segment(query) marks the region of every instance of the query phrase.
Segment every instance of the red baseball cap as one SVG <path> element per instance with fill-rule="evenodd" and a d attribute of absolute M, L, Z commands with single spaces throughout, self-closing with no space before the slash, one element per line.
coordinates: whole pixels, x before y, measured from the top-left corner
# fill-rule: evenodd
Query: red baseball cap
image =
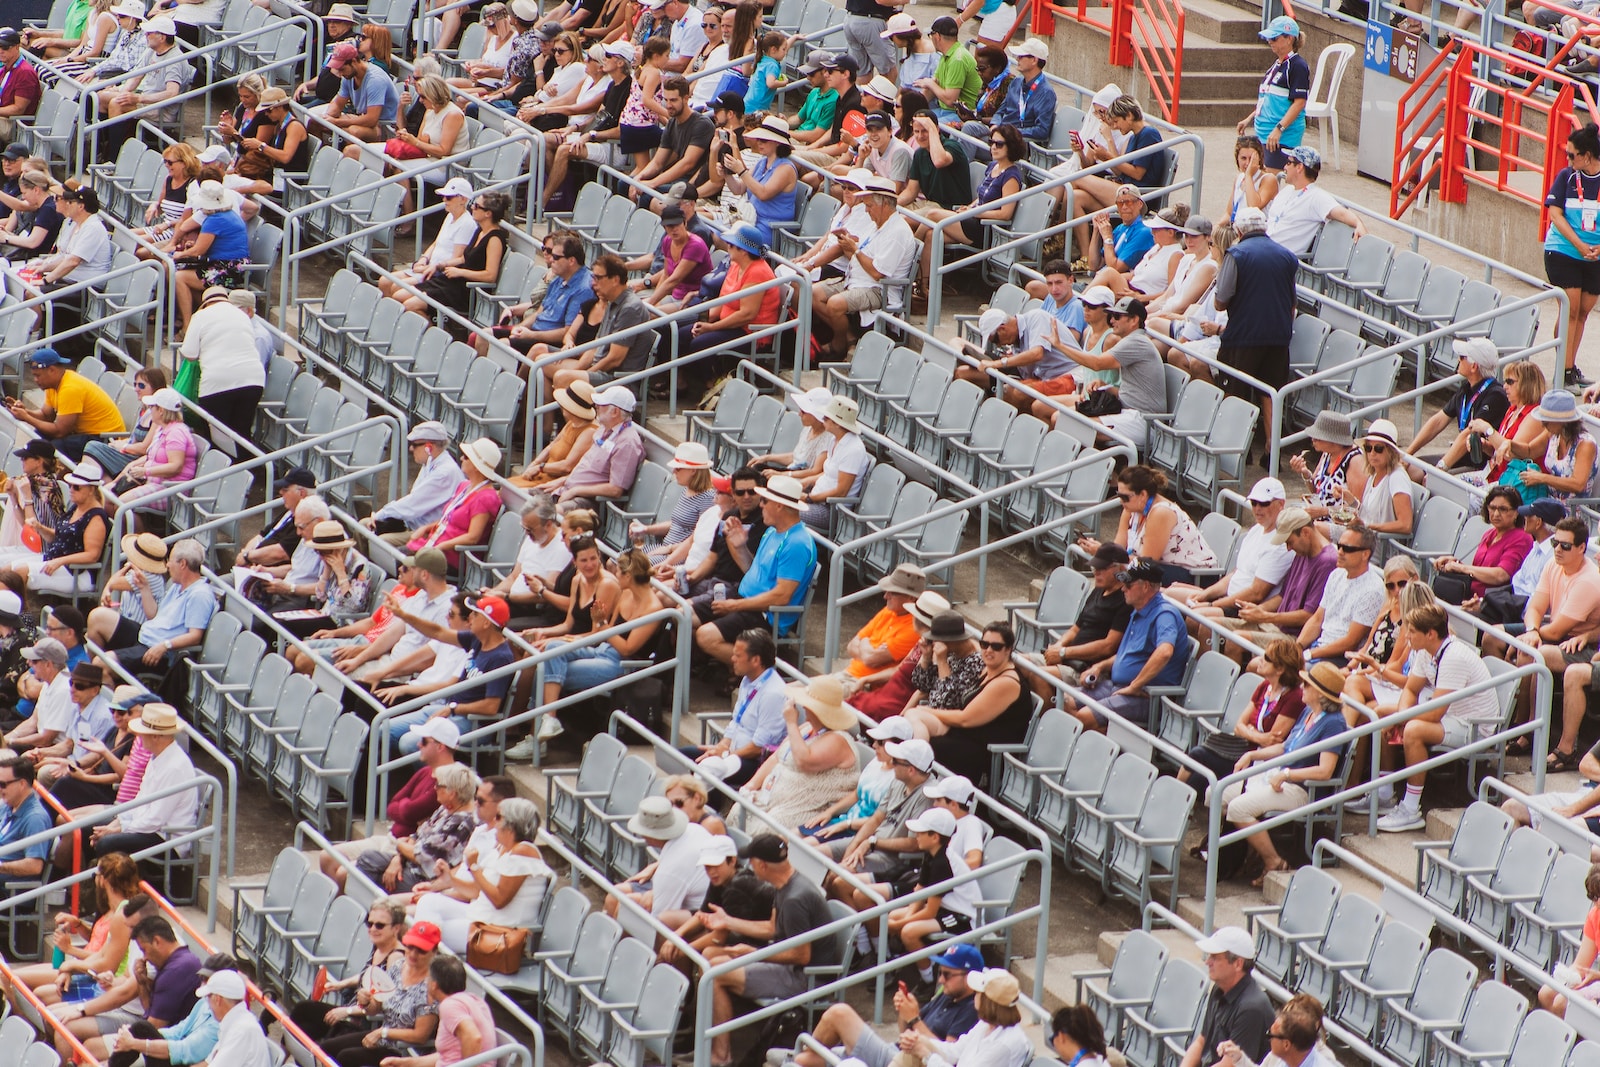
<path fill-rule="evenodd" d="M 431 922 L 420 921 L 412 923 L 402 940 L 402 944 L 420 949 L 426 952 L 435 950 L 443 937 L 439 927 Z"/>
<path fill-rule="evenodd" d="M 730 494 L 732 490 L 732 481 L 731 477 L 723 476 L 713 476 L 712 481 L 712 485 L 716 491 L 725 494 Z"/>
<path fill-rule="evenodd" d="M 331 69 L 356 60 L 359 56 L 359 50 L 355 45 L 348 43 L 341 43 L 334 48 L 326 64 L 327 68 Z"/>
<path fill-rule="evenodd" d="M 473 601 L 468 602 L 469 610 L 484 616 L 497 626 L 504 627 L 510 619 L 510 607 L 506 600 L 498 596 L 482 596 Z"/>

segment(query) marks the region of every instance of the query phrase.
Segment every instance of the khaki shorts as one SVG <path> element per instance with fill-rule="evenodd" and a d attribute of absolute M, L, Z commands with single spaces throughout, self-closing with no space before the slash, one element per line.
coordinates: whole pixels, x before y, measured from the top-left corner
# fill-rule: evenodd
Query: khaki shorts
<path fill-rule="evenodd" d="M 835 279 L 819 283 L 818 287 L 825 300 L 841 293 L 845 296 L 846 309 L 853 313 L 881 309 L 884 305 L 882 287 L 861 287 L 847 288 L 845 279 Z"/>
<path fill-rule="evenodd" d="M 1235 823 L 1258 820 L 1270 813 L 1289 811 L 1308 802 L 1309 796 L 1305 789 L 1296 783 L 1284 782 L 1281 791 L 1274 791 L 1264 785 L 1245 791 L 1245 783 L 1235 783 L 1224 790 L 1223 800 L 1227 821 Z"/>

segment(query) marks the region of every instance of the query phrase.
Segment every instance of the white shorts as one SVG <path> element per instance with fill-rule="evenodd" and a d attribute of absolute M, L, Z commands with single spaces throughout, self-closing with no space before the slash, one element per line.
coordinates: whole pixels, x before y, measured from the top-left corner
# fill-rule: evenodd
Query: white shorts
<path fill-rule="evenodd" d="M 1145 451 L 1147 444 L 1148 423 L 1144 413 L 1128 409 L 1118 413 L 1101 416 L 1099 421 L 1120 435 L 1129 438 L 1141 453 Z"/>
<path fill-rule="evenodd" d="M 978 30 L 978 36 L 987 41 L 999 43 L 1004 42 L 1018 20 L 1018 10 L 1012 3 L 1004 3 L 993 12 L 983 17 Z"/>

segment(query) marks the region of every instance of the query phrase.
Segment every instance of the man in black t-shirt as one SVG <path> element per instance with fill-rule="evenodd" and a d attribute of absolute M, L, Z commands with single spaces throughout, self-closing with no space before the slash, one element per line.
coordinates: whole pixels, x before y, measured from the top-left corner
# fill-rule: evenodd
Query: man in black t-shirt
<path fill-rule="evenodd" d="M 25 209 L 18 212 L 18 225 L 10 230 L 0 233 L 0 243 L 7 258 L 15 262 L 26 260 L 52 251 L 65 219 L 56 206 L 55 197 L 50 194 L 50 176 L 36 171 L 28 171 L 19 176 L 19 197 Z"/>
<path fill-rule="evenodd" d="M 1511 405 L 1503 385 L 1494 378 L 1500 357 L 1496 345 L 1486 337 L 1453 340 L 1458 372 L 1466 380 L 1442 410 L 1432 415 L 1422 424 L 1405 452 L 1406 456 L 1414 456 L 1441 432 L 1454 431 L 1454 437 L 1442 457 L 1428 457 L 1429 461 L 1448 469 L 1468 462 L 1472 436 L 1486 437 L 1486 431 L 1497 432 Z M 1493 450 L 1487 444 L 1479 444 L 1485 455 Z M 1486 424 L 1472 429 L 1474 421 Z M 1472 466 L 1482 466 L 1481 459 Z"/>
<path fill-rule="evenodd" d="M 659 146 L 651 159 L 635 177 L 642 184 L 654 190 L 665 189 L 681 179 L 698 186 L 707 180 L 709 172 L 709 154 L 715 128 L 710 117 L 691 110 L 689 84 L 682 75 L 668 75 L 662 83 L 662 103 L 669 116 Z M 630 185 L 629 196 L 637 200 L 646 195 Z M 661 199 L 659 195 L 650 197 L 654 210 L 660 211 Z"/>
<path fill-rule="evenodd" d="M 289 563 L 300 542 L 300 537 L 295 527 L 294 514 L 299 503 L 315 492 L 316 482 L 314 474 L 306 467 L 294 467 L 285 472 L 275 485 L 275 491 L 285 510 L 278 520 L 246 544 L 236 557 L 236 565 L 261 568 L 279 566 Z"/>
<path fill-rule="evenodd" d="M 762 513 L 760 498 L 756 494 L 758 474 L 750 467 L 741 467 L 732 474 L 730 489 L 733 503 L 722 528 L 715 533 L 709 553 L 700 566 L 688 574 L 690 597 L 709 595 L 719 580 L 733 589 L 743 580 L 745 572 L 736 555 L 728 549 L 726 542 L 726 520 L 735 518 L 745 527 L 746 545 L 752 559 L 767 528 Z"/>
<path fill-rule="evenodd" d="M 1093 587 L 1074 625 L 1041 653 L 1029 653 L 1024 656 L 1031 662 L 1050 669 L 1068 684 L 1077 684 L 1080 673 L 1089 666 L 1113 654 L 1127 628 L 1132 612 L 1115 577 L 1117 570 L 1129 561 L 1127 550 L 1111 541 L 1101 544 L 1089 561 L 1093 575 Z M 1047 681 L 1030 672 L 1027 676 L 1032 687 L 1047 701 L 1054 699 L 1054 692 Z M 1041 603 L 1041 610 L 1048 611 L 1051 606 Z"/>
<path fill-rule="evenodd" d="M 838 94 L 830 128 L 803 151 L 795 152 L 795 157 L 813 166 L 826 169 L 848 157 L 858 139 L 864 132 L 864 108 L 857 82 L 860 68 L 857 60 L 849 55 L 836 55 L 824 66 L 826 86 Z"/>
<path fill-rule="evenodd" d="M 815 883 L 798 876 L 788 859 L 788 843 L 774 834 L 760 834 L 752 840 L 747 850 L 753 874 L 776 889 L 770 921 L 762 922 L 735 919 L 720 907 L 707 907 L 706 927 L 769 942 L 782 942 L 826 925 L 832 919 L 825 899 Z M 718 1025 L 734 1017 L 733 998 L 789 998 L 803 993 L 806 988 L 805 967 L 838 964 L 835 938 L 823 937 L 798 945 L 715 978 L 713 1018 Z M 731 1059 L 730 1035 L 724 1033 L 713 1039 L 712 1062 L 725 1063 Z M 756 951 L 750 945 L 731 945 L 724 958 L 737 958 Z"/>
<path fill-rule="evenodd" d="M 734 919 L 756 921 L 768 919 L 772 914 L 774 893 L 771 887 L 740 866 L 736 841 L 725 835 L 716 835 L 701 850 L 700 860 L 706 869 L 710 884 L 701 909 L 675 931 L 708 958 L 721 958 L 724 946 L 766 943 L 728 930 L 710 931 L 704 923 L 712 908 L 718 908 Z M 677 963 L 685 958 L 672 943 L 663 940 L 658 956 L 661 962 Z"/>

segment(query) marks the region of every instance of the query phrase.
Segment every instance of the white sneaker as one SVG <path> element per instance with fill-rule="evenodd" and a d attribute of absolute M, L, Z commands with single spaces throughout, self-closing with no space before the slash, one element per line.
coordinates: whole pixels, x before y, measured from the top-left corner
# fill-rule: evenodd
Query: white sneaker
<path fill-rule="evenodd" d="M 1378 820 L 1377 829 L 1382 832 L 1403 832 L 1424 829 L 1426 822 L 1419 809 L 1412 809 L 1402 804 Z"/>
<path fill-rule="evenodd" d="M 557 737 L 564 733 L 564 727 L 554 715 L 547 714 L 539 720 L 539 727 L 536 737 L 538 742 L 548 741 Z"/>
<path fill-rule="evenodd" d="M 530 734 L 507 750 L 505 754 L 506 758 L 516 760 L 531 759 L 537 754 L 539 746 L 539 739 Z"/>
<path fill-rule="evenodd" d="M 1397 807 L 1397 802 L 1392 794 L 1384 795 L 1374 793 L 1346 802 L 1344 809 L 1347 814 L 1368 815 L 1375 798 L 1378 805 L 1377 811 L 1380 816 L 1386 815 Z"/>

